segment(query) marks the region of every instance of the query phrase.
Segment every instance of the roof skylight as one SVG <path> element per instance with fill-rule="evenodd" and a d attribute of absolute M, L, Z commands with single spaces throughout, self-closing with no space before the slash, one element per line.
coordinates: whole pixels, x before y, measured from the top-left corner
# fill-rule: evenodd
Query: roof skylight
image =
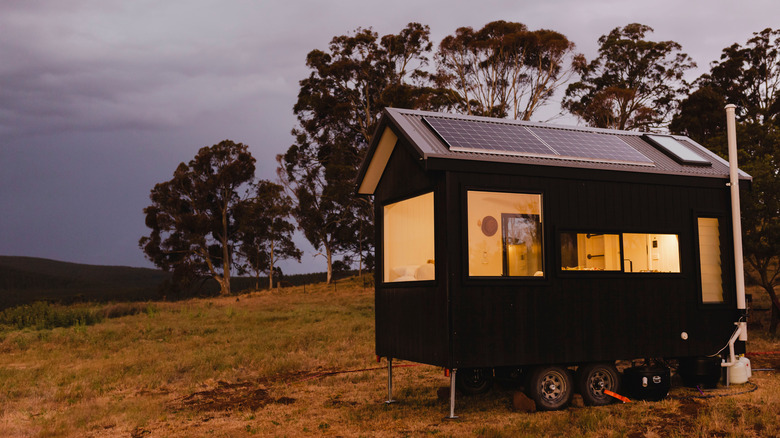
<path fill-rule="evenodd" d="M 669 156 L 680 164 L 688 165 L 711 166 L 711 161 L 703 157 L 688 147 L 671 136 L 661 135 L 646 134 L 642 136 L 649 141 L 649 143 Z"/>

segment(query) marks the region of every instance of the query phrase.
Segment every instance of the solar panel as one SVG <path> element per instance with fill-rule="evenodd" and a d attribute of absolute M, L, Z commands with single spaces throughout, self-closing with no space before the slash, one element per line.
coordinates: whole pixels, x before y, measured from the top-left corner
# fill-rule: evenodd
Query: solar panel
<path fill-rule="evenodd" d="M 423 120 L 433 129 L 452 151 L 471 152 L 487 152 L 520 155 L 556 156 L 555 152 L 520 125 L 504 124 L 457 119 L 437 118 L 424 117 Z"/>
<path fill-rule="evenodd" d="M 669 136 L 646 134 L 642 136 L 651 144 L 681 164 L 695 165 L 712 166 L 711 161 L 702 157 L 674 138 Z"/>
<path fill-rule="evenodd" d="M 423 121 L 445 142 L 451 151 L 462 152 L 488 153 L 493 154 L 614 163 L 622 163 L 653 166 L 653 162 L 617 136 L 590 132 L 549 128 L 531 127 L 515 124 L 451 118 L 423 117 Z"/>
<path fill-rule="evenodd" d="M 562 156 L 578 158 L 586 158 L 598 161 L 645 164 L 652 164 L 652 161 L 617 136 L 608 134 L 572 130 L 552 129 L 529 127 L 528 129 Z"/>

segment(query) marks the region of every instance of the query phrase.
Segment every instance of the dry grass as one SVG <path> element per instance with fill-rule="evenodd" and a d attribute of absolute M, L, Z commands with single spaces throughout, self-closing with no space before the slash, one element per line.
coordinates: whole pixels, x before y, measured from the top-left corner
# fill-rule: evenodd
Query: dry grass
<path fill-rule="evenodd" d="M 692 398 L 699 393 L 683 388 L 673 390 L 672 398 L 656 403 L 639 402 L 598 408 L 573 407 L 561 412 L 526 414 L 511 411 L 511 390 L 499 388 L 482 396 L 457 399 L 458 421 L 445 420 L 449 401 L 437 399 L 437 390 L 449 383 L 441 369 L 428 366 L 401 367 L 394 371 L 396 404 L 386 406 L 386 373 L 385 369 L 333 374 L 327 372 L 378 367 L 373 351 L 373 293 L 352 280 L 335 288 L 324 285 L 258 292 L 238 297 L 190 300 L 178 303 L 154 302 L 131 311 L 112 310 L 126 315 L 88 326 L 42 330 L 11 330 L 0 333 L 0 436 L 85 436 L 105 437 L 227 436 L 476 436 L 489 437 L 512 436 L 662 437 L 673 436 L 780 436 L 780 374 L 757 370 L 752 381 L 759 385 L 756 391 L 734 396 L 746 386 L 719 389 L 706 395 L 730 395 L 726 397 Z M 752 331 L 749 351 L 780 351 L 780 340 Z M 780 356 L 754 359 L 754 368 L 780 368 Z M 759 291 L 755 291 L 756 307 L 762 308 Z M 761 323 L 769 312 L 758 312 Z"/>

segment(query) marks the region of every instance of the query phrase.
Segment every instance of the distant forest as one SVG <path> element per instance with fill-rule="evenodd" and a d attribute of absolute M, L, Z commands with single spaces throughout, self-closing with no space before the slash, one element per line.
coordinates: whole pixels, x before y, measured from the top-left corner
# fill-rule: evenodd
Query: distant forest
<path fill-rule="evenodd" d="M 219 285 L 212 279 L 205 279 L 187 292 L 171 294 L 167 286 L 170 275 L 162 270 L 116 266 L 106 266 L 71 263 L 39 258 L 15 256 L 0 256 L 0 309 L 41 301 L 68 303 L 87 301 L 94 302 L 107 302 L 138 301 L 168 299 L 173 300 L 199 296 L 210 296 L 219 294 Z M 327 274 L 323 272 L 283 276 L 280 286 L 285 287 L 324 282 Z M 256 278 L 236 277 L 232 279 L 232 289 L 235 293 L 254 289 L 257 283 L 262 289 L 268 286 L 268 277 L 260 277 L 258 284 Z M 355 274 L 346 271 L 339 278 Z"/>

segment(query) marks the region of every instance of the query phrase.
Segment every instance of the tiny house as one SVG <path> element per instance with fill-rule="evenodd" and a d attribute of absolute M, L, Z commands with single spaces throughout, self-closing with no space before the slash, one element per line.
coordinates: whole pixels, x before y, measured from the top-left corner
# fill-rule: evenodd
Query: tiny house
<path fill-rule="evenodd" d="M 615 361 L 642 358 L 692 358 L 717 354 L 729 341 L 742 314 L 737 308 L 728 163 L 687 137 L 572 127 L 399 109 L 385 109 L 359 174 L 356 189 L 359 195 L 373 197 L 376 223 L 376 355 L 439 366 L 452 370 L 453 408 L 455 383 L 466 392 L 484 389 L 495 375 L 521 373 L 527 390 L 542 410 L 565 407 L 576 389 L 590 405 L 610 402 L 603 390 L 620 386 Z M 751 177 L 740 171 L 739 184 L 748 185 Z"/>

